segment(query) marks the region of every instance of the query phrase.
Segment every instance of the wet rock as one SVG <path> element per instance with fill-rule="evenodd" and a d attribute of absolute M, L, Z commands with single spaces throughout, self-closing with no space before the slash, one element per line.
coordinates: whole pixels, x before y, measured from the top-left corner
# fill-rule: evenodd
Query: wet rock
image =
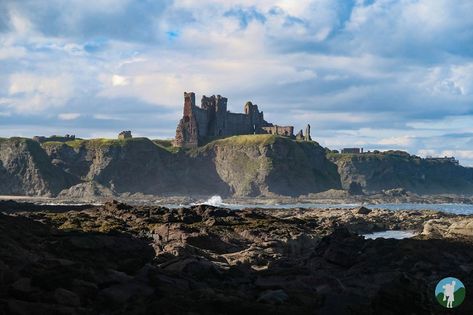
<path fill-rule="evenodd" d="M 285 302 L 289 297 L 284 290 L 278 289 L 280 290 L 268 290 L 261 293 L 257 300 L 259 302 L 271 304 L 281 304 Z"/>
<path fill-rule="evenodd" d="M 82 310 L 60 305 L 52 304 L 27 302 L 19 300 L 11 299 L 7 301 L 7 314 L 18 315 L 35 315 L 40 314 L 75 315 L 86 314 L 86 310 Z"/>
<path fill-rule="evenodd" d="M 80 304 L 80 299 L 78 295 L 73 292 L 70 291 L 62 288 L 57 288 L 54 293 L 54 297 L 57 303 L 60 304 L 70 306 L 79 306 Z"/>
<path fill-rule="evenodd" d="M 23 294 L 27 294 L 33 292 L 35 289 L 32 287 L 30 278 L 21 278 L 14 282 L 11 286 L 13 290 L 19 293 Z"/>
<path fill-rule="evenodd" d="M 357 261 L 357 257 L 362 246 L 363 240 L 359 236 L 352 234 L 346 229 L 336 229 L 333 234 L 323 239 L 316 249 L 317 252 L 321 253 L 324 259 L 329 262 L 342 267 L 352 267 Z"/>
<path fill-rule="evenodd" d="M 103 207 L 104 209 L 105 210 L 113 213 L 122 211 L 131 210 L 133 207 L 129 205 L 122 203 L 116 200 L 111 200 L 113 201 L 107 202 L 105 203 Z"/>
<path fill-rule="evenodd" d="M 131 282 L 129 283 L 119 284 L 103 289 L 99 294 L 100 298 L 104 299 L 105 303 L 122 304 L 126 303 L 130 298 L 135 297 L 146 297 L 151 295 L 155 292 L 152 288 L 144 284 Z"/>
<path fill-rule="evenodd" d="M 447 274 L 456 274 L 468 287 L 473 286 L 469 276 L 472 270 L 473 248 L 469 234 L 469 216 L 458 216 L 426 211 L 389 211 L 375 208 L 367 215 L 346 209 L 251 209 L 236 211 L 207 206 L 197 206 L 175 210 L 152 206 L 129 206 L 112 203 L 106 208 L 74 209 L 64 214 L 40 210 L 15 212 L 14 216 L 0 215 L 0 313 L 31 314 L 38 310 L 45 314 L 145 314 L 149 309 L 171 314 L 225 314 L 230 309 L 238 313 L 279 314 L 339 314 L 381 314 L 388 308 L 399 314 L 409 314 L 413 309 L 418 314 L 437 313 L 432 303 L 431 286 Z M 395 228 L 426 232 L 417 238 L 401 240 L 386 239 L 366 240 L 352 232 L 376 231 L 385 228 Z M 473 311 L 473 304 L 466 300 L 461 310 Z M 80 222 L 72 229 L 64 227 L 64 222 Z M 166 215 L 173 215 L 180 222 L 166 222 Z M 101 227 L 106 223 L 114 227 L 104 232 Z M 407 300 L 410 293 L 417 298 L 405 303 L 397 302 Z"/>

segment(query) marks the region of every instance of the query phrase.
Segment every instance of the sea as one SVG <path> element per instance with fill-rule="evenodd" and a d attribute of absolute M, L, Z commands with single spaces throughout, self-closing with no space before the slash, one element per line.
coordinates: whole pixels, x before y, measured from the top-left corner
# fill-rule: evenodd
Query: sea
<path fill-rule="evenodd" d="M 227 203 L 219 196 L 213 196 L 206 201 L 198 204 L 203 204 L 227 208 L 237 210 L 247 208 L 283 209 L 297 208 L 318 209 L 344 208 L 349 209 L 363 206 L 372 209 L 385 209 L 394 211 L 405 210 L 431 210 L 460 215 L 473 215 L 473 204 L 445 203 L 432 204 L 422 203 L 384 203 L 378 204 L 356 203 L 344 204 L 322 203 L 303 203 L 281 204 L 276 203 L 272 204 L 253 204 L 247 203 L 237 204 Z M 183 205 L 169 204 L 165 207 L 174 208 L 196 205 L 197 204 Z"/>

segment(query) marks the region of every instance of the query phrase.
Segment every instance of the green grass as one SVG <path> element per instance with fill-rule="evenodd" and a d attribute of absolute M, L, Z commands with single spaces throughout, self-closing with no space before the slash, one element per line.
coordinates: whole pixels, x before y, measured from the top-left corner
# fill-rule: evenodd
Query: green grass
<path fill-rule="evenodd" d="M 170 139 L 155 139 L 151 141 L 155 142 L 154 143 L 162 147 L 171 147 L 173 146 L 172 141 L 174 140 Z"/>
<path fill-rule="evenodd" d="M 222 139 L 217 140 L 212 143 L 218 144 L 222 144 L 245 145 L 266 145 L 275 143 L 277 138 L 283 138 L 281 136 L 262 134 L 256 135 L 241 135 L 229 137 Z"/>
<path fill-rule="evenodd" d="M 41 144 L 44 146 L 55 146 L 66 145 L 74 149 L 79 149 L 80 147 L 97 148 L 115 146 L 123 146 L 129 143 L 135 142 L 148 141 L 148 138 L 142 138 L 120 139 L 116 139 L 98 138 L 96 139 L 78 139 L 70 141 L 65 142 L 53 141 L 48 141 Z"/>
<path fill-rule="evenodd" d="M 268 135 L 242 135 L 227 137 L 215 140 L 197 148 L 187 150 L 191 156 L 195 156 L 201 153 L 206 152 L 217 146 L 228 146 L 240 148 L 248 146 L 255 145 L 262 147 L 270 144 L 274 144 L 277 138 L 283 138 L 275 135 Z"/>
<path fill-rule="evenodd" d="M 174 147 L 172 143 L 173 140 L 169 139 L 155 139 L 151 141 L 161 148 L 169 152 L 174 154 L 179 152 L 184 149 L 178 147 Z"/>
<path fill-rule="evenodd" d="M 378 160 L 378 161 L 387 160 L 393 160 L 411 162 L 420 162 L 421 158 L 407 153 L 402 151 L 394 151 L 389 151 L 380 152 L 376 153 L 372 152 L 367 152 L 359 154 L 347 153 L 341 153 L 327 152 L 326 157 L 333 161 L 369 161 L 369 160 L 373 161 Z"/>
<path fill-rule="evenodd" d="M 44 147 L 59 147 L 65 144 L 63 142 L 55 141 L 48 141 L 41 144 Z"/>
<path fill-rule="evenodd" d="M 223 138 L 212 141 L 205 145 L 198 148 L 197 150 L 206 150 L 209 148 L 219 145 L 244 146 L 252 145 L 265 146 L 270 144 L 274 144 L 277 138 L 284 138 L 279 136 L 273 135 L 261 134 L 256 135 L 240 135 L 228 137 Z"/>
<path fill-rule="evenodd" d="M 80 149 L 82 147 L 88 148 L 88 149 L 124 146 L 128 144 L 144 142 L 150 142 L 162 149 L 174 154 L 184 149 L 175 147 L 172 144 L 172 140 L 166 139 L 159 139 L 151 140 L 147 138 L 138 137 L 140 138 L 120 139 L 109 139 L 105 138 L 89 139 L 78 139 L 70 141 L 65 142 L 55 141 L 48 141 L 41 144 L 44 147 L 61 147 L 62 145 L 66 145 L 76 150 Z"/>
<path fill-rule="evenodd" d="M 465 293 L 465 288 L 461 288 L 454 292 L 454 301 L 452 304 L 453 308 L 457 307 L 460 305 L 461 305 L 465 298 L 466 292 Z M 444 301 L 443 298 L 443 293 L 439 293 L 436 298 L 437 298 L 437 300 L 442 306 L 446 307 L 447 305 L 447 300 Z"/>

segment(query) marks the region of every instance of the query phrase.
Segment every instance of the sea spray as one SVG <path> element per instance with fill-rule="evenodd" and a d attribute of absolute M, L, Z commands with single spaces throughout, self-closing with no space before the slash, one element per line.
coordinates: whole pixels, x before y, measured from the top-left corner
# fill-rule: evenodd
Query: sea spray
<path fill-rule="evenodd" d="M 225 204 L 222 199 L 221 196 L 217 195 L 215 195 L 211 197 L 206 201 L 201 204 L 214 206 L 218 207 L 226 205 Z"/>

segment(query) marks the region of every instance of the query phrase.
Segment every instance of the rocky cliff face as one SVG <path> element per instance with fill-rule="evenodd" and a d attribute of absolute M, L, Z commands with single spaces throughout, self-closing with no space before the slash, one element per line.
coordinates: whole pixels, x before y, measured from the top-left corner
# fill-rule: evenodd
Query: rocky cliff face
<path fill-rule="evenodd" d="M 358 186 L 368 192 L 377 192 L 383 190 L 397 188 L 403 188 L 409 191 L 421 194 L 452 193 L 457 194 L 472 194 L 473 190 L 473 169 L 464 167 L 447 162 L 441 161 L 431 161 L 407 154 L 408 153 L 397 151 L 389 151 L 387 152 L 374 154 L 370 153 L 360 154 L 329 154 L 329 159 L 337 164 L 343 188 L 348 189 Z"/>
<path fill-rule="evenodd" d="M 233 137 L 213 142 L 193 153 L 197 158 L 206 157 L 211 159 L 215 168 L 215 172 L 228 188 L 228 194 L 239 196 L 281 195 L 294 196 L 327 190 L 331 188 L 340 188 L 340 183 L 335 165 L 326 159 L 324 149 L 314 142 L 298 142 L 279 137 L 262 135 L 244 136 Z"/>
<path fill-rule="evenodd" d="M 94 139 L 90 140 L 77 140 L 65 143 L 57 142 L 46 142 L 41 145 L 29 139 L 12 138 L 0 140 L 0 194 L 41 195 L 76 197 L 105 196 L 140 193 L 158 195 L 209 195 L 218 194 L 222 196 L 297 196 L 324 191 L 329 189 L 352 188 L 357 185 L 365 191 L 376 191 L 401 187 L 413 192 L 422 193 L 473 193 L 473 170 L 449 163 L 431 162 L 407 154 L 395 153 L 352 155 L 329 154 L 327 159 L 325 150 L 315 142 L 294 141 L 286 138 L 269 135 L 234 136 L 215 141 L 196 149 L 175 151 L 161 142 L 154 142 L 144 138 L 121 140 Z"/>
<path fill-rule="evenodd" d="M 73 185 L 77 182 L 75 178 L 66 173 L 63 169 L 53 164 L 50 158 L 38 143 L 29 139 L 20 138 L 0 139 L 0 194 L 11 195 L 55 195 L 66 187 Z"/>
<path fill-rule="evenodd" d="M 314 142 L 297 142 L 285 138 L 267 135 L 260 136 L 239 136 L 216 141 L 197 149 L 174 152 L 170 149 L 143 138 L 120 140 L 78 140 L 66 143 L 52 142 L 40 146 L 32 141 L 27 142 L 36 148 L 44 166 L 57 171 L 70 180 L 55 182 L 56 188 L 48 190 L 49 185 L 38 191 L 25 191 L 24 194 L 56 194 L 63 190 L 60 195 L 78 197 L 96 195 L 107 195 L 129 193 L 139 193 L 161 195 L 181 194 L 186 195 L 204 195 L 219 194 L 225 196 L 260 196 L 283 195 L 294 196 L 341 187 L 335 164 L 326 159 L 324 149 Z M 38 165 L 18 161 L 14 164 L 34 173 Z"/>
<path fill-rule="evenodd" d="M 117 140 L 107 140 L 99 139 L 84 141 L 77 140 L 72 143 L 47 143 L 43 145 L 45 151 L 51 159 L 51 163 L 61 168 L 66 172 L 72 175 L 81 184 L 77 188 L 90 187 L 99 187 L 98 189 L 108 189 L 114 193 L 137 192 L 148 194 L 166 191 L 175 185 L 175 179 L 173 175 L 173 166 L 171 153 L 163 149 L 147 139 L 141 138 L 137 139 Z M 85 189 L 86 193 L 91 189 Z"/>

